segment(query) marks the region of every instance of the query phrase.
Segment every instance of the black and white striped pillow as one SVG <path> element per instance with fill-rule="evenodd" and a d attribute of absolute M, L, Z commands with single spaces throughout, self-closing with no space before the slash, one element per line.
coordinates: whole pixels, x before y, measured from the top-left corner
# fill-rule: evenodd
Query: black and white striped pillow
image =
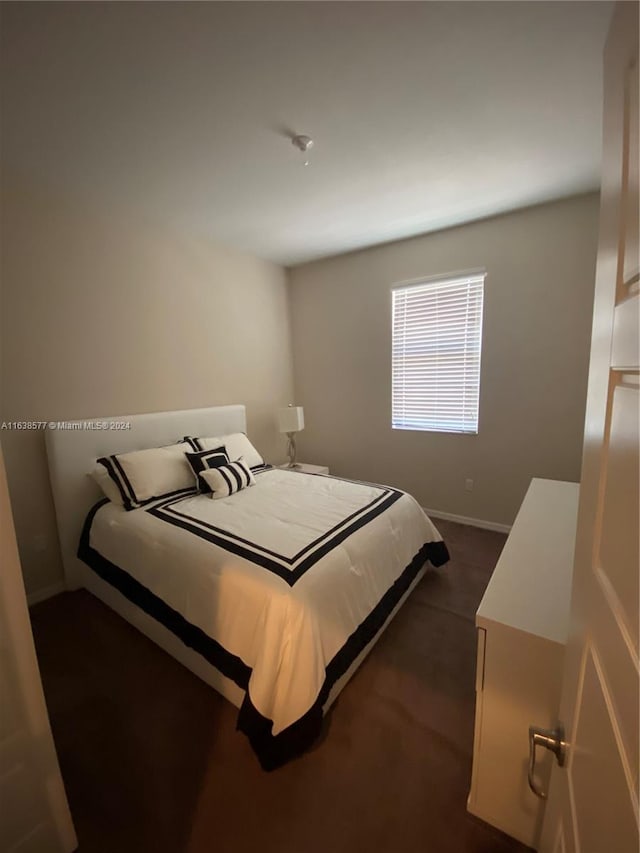
<path fill-rule="evenodd" d="M 242 459 L 234 462 L 201 472 L 200 477 L 205 480 L 211 490 L 213 499 L 225 498 L 255 484 L 255 479 L 250 469 Z"/>
<path fill-rule="evenodd" d="M 195 488 L 192 472 L 184 456 L 190 448 L 190 444 L 181 442 L 177 444 L 105 456 L 97 460 L 97 464 L 103 466 L 119 492 L 125 509 L 130 510 L 138 508 L 156 499 L 193 492 Z"/>
<path fill-rule="evenodd" d="M 236 460 L 242 457 L 247 465 L 253 470 L 259 467 L 264 467 L 265 461 L 250 441 L 245 433 L 232 433 L 216 437 L 201 437 L 185 436 L 183 440 L 189 442 L 196 451 L 210 450 L 220 445 L 225 446 L 229 458 Z"/>
<path fill-rule="evenodd" d="M 230 460 L 224 446 L 209 450 L 185 454 L 190 466 L 194 473 L 199 490 L 208 494 L 211 490 L 205 479 L 201 475 L 203 471 L 224 465 L 229 464 Z"/>

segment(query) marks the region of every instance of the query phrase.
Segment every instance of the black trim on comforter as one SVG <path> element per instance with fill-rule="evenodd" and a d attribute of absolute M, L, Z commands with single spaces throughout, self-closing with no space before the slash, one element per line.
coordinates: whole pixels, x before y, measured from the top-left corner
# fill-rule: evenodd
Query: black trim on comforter
<path fill-rule="evenodd" d="M 380 630 L 394 608 L 408 589 L 427 559 L 435 566 L 443 565 L 450 558 L 445 542 L 432 542 L 424 545 L 370 613 L 352 634 L 327 666 L 324 684 L 314 704 L 305 715 L 276 735 L 271 735 L 273 722 L 261 715 L 253 705 L 248 690 L 238 715 L 237 728 L 246 734 L 264 770 L 273 770 L 299 755 L 309 748 L 320 734 L 323 715 L 323 707 L 334 685 L 349 668 L 357 657 Z"/>
<path fill-rule="evenodd" d="M 251 668 L 196 626 L 191 623 L 128 573 L 104 557 L 90 545 L 90 529 L 97 511 L 110 500 L 104 499 L 94 506 L 87 516 L 82 532 L 77 556 L 105 581 L 113 586 L 130 601 L 169 630 L 187 646 L 197 652 L 241 688 L 246 690 L 251 673 Z"/>
<path fill-rule="evenodd" d="M 325 555 L 352 534 L 376 518 L 404 495 L 401 491 L 377 487 L 381 493 L 367 504 L 343 519 L 332 528 L 308 544 L 292 557 L 282 555 L 205 521 L 181 512 L 173 504 L 181 505 L 182 500 L 169 500 L 152 506 L 147 512 L 162 521 L 191 533 L 270 571 L 292 586 Z"/>
<path fill-rule="evenodd" d="M 320 733 L 322 724 L 322 710 L 333 686 L 348 669 L 356 658 L 381 629 L 389 615 L 407 590 L 424 564 L 428 560 L 435 566 L 443 565 L 449 558 L 447 547 L 443 541 L 426 543 L 326 667 L 325 681 L 313 706 L 297 721 L 275 736 L 271 734 L 273 722 L 265 717 L 252 705 L 248 689 L 252 668 L 186 619 L 128 573 L 105 558 L 90 546 L 90 529 L 97 511 L 109 501 L 105 498 L 91 509 L 84 524 L 77 556 L 105 581 L 113 586 L 130 601 L 169 630 L 187 646 L 201 655 L 224 675 L 247 692 L 238 716 L 237 728 L 247 736 L 264 770 L 273 770 L 299 755 L 311 746 Z"/>

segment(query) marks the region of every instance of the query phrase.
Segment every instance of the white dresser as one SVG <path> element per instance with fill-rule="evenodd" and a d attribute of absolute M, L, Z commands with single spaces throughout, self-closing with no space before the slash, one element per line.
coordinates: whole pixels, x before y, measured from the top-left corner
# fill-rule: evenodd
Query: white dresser
<path fill-rule="evenodd" d="M 571 586 L 579 488 L 578 484 L 533 478 L 476 615 L 477 636 L 476 706 L 472 779 L 468 803 L 468 811 L 532 847 L 537 847 L 545 803 L 530 790 L 527 779 L 529 725 L 551 728 L 556 724 L 561 692 L 564 648 L 568 637 Z M 537 750 L 536 778 L 547 790 L 552 757 L 546 750 Z"/>

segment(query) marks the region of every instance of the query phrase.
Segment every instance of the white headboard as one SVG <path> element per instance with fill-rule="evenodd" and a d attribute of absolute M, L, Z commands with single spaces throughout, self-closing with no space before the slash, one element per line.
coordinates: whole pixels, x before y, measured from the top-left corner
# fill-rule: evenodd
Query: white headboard
<path fill-rule="evenodd" d="M 103 418 L 56 423 L 57 429 L 46 429 L 46 448 L 66 584 L 69 589 L 78 588 L 81 565 L 76 555 L 83 524 L 90 509 L 103 495 L 89 474 L 100 456 L 154 447 L 174 443 L 186 435 L 203 436 L 215 436 L 238 432 L 246 432 L 246 413 L 243 404 L 218 407 L 127 416 L 112 416 Z M 99 426 L 107 423 L 130 424 L 128 429 L 106 429 Z M 62 428 L 66 424 L 82 425 L 80 428 Z"/>

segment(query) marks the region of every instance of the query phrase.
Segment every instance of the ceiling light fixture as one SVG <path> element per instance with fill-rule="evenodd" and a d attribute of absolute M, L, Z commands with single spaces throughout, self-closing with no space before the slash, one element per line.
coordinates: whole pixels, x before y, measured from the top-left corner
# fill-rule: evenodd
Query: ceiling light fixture
<path fill-rule="evenodd" d="M 313 147 L 314 143 L 313 139 L 307 135 L 302 134 L 293 136 L 291 140 L 293 145 L 303 154 L 304 166 L 309 166 L 309 150 Z"/>

